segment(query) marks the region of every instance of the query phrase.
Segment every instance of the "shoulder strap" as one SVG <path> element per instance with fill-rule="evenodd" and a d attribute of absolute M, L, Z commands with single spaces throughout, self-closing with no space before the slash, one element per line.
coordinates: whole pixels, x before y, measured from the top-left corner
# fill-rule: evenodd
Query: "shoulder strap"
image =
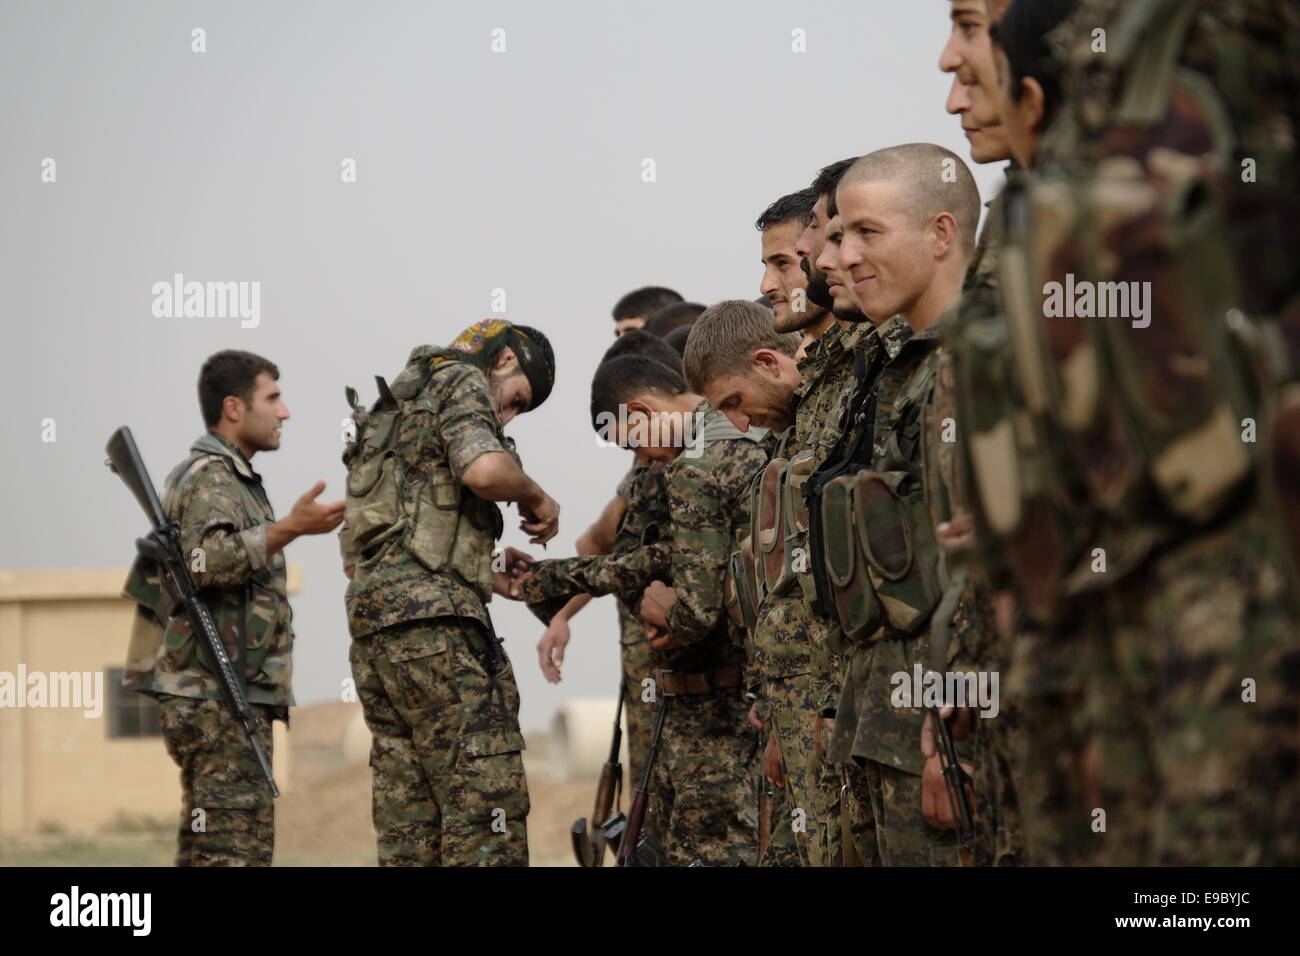
<path fill-rule="evenodd" d="M 1160 120 L 1166 110 L 1179 57 L 1199 4 L 1191 0 L 1128 0 L 1119 13 L 1109 55 L 1127 71 L 1122 95 L 1115 108 L 1114 119 L 1121 124 L 1149 125 Z"/>
<path fill-rule="evenodd" d="M 754 427 L 742 432 L 724 417 L 719 417 L 705 426 L 698 438 L 704 441 L 713 441 L 742 439 L 757 443 L 762 442 L 769 431 L 764 428 Z"/>
<path fill-rule="evenodd" d="M 209 452 L 198 452 L 192 454 L 181 466 L 171 487 L 164 490 L 166 500 L 164 504 L 164 513 L 170 513 L 170 503 L 183 492 L 185 484 L 198 464 L 213 459 L 224 460 L 224 456 Z"/>

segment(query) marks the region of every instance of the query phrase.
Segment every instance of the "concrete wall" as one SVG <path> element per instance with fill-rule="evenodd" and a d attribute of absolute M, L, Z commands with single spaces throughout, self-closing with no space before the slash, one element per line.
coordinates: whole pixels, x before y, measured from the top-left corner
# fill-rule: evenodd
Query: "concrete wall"
<path fill-rule="evenodd" d="M 0 707 L 0 834 L 23 834 L 51 824 L 69 832 L 94 832 L 123 817 L 177 821 L 180 805 L 178 770 L 166 753 L 161 736 L 110 738 L 109 733 L 109 679 L 103 677 L 102 712 L 97 718 L 87 717 L 82 709 Z M 119 596 L 126 570 L 0 571 L 0 671 L 16 676 L 22 664 L 28 672 L 101 672 L 122 666 L 134 606 Z M 282 722 L 275 723 L 275 774 L 282 791 L 289 787 L 289 746 Z M 290 593 L 300 589 L 300 568 L 289 568 Z"/>

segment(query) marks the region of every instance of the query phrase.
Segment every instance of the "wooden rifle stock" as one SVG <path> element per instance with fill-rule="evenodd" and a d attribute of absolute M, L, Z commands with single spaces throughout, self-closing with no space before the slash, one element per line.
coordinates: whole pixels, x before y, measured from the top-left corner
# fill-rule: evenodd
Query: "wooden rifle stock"
<path fill-rule="evenodd" d="M 646 813 L 651 779 L 660 744 L 663 727 L 670 699 L 669 695 L 661 695 L 655 725 L 638 787 L 635 792 L 628 812 L 626 826 L 620 839 L 617 857 L 617 866 L 636 866 L 636 853 Z"/>

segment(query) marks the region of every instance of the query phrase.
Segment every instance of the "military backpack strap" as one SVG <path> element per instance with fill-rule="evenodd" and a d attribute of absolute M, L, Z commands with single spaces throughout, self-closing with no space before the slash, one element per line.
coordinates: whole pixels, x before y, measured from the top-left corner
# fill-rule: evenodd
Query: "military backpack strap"
<path fill-rule="evenodd" d="M 233 472 L 233 467 L 224 456 L 210 452 L 193 453 L 181 466 L 174 481 L 164 489 L 164 511 L 170 518 L 173 504 L 178 501 L 186 483 L 191 476 L 197 465 L 208 460 L 217 459 L 227 463 Z"/>
<path fill-rule="evenodd" d="M 1110 43 L 1110 62 L 1127 65 L 1130 71 L 1124 82 L 1124 90 L 1115 108 L 1113 119 L 1121 125 L 1150 125 L 1159 121 L 1165 114 L 1184 41 L 1200 4 L 1191 0 L 1128 0 L 1120 10 Z"/>
<path fill-rule="evenodd" d="M 387 382 L 382 376 L 374 375 L 378 396 L 379 408 L 383 410 L 395 410 L 399 407 L 397 399 L 394 396 Z"/>
<path fill-rule="evenodd" d="M 745 431 L 740 430 L 724 417 L 719 417 L 708 423 L 699 434 L 697 440 L 702 442 L 743 439 L 755 443 L 760 443 L 767 437 L 768 429 L 757 427 L 752 427 Z"/>

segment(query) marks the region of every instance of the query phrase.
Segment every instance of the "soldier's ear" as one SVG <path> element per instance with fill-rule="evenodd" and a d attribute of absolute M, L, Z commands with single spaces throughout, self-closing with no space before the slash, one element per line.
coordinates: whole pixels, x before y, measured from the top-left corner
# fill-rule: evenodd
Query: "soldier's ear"
<path fill-rule="evenodd" d="M 1022 112 L 1025 122 L 1025 127 L 1037 133 L 1041 133 L 1044 125 L 1045 97 L 1043 89 L 1037 80 L 1032 77 L 1024 77 L 1021 81 L 1021 96 L 1017 106 Z"/>
<path fill-rule="evenodd" d="M 780 363 L 774 350 L 766 348 L 760 348 L 753 353 L 752 359 L 755 371 L 775 377 L 780 377 Z"/>
<path fill-rule="evenodd" d="M 945 211 L 938 214 L 932 221 L 930 227 L 930 232 L 936 258 L 949 254 L 959 246 L 959 239 L 955 217 L 950 213 Z"/>
<path fill-rule="evenodd" d="M 627 413 L 629 417 L 637 413 L 648 416 L 653 416 L 654 410 L 646 402 L 639 398 L 633 398 L 626 403 Z"/>
<path fill-rule="evenodd" d="M 237 396 L 227 396 L 223 399 L 222 408 L 222 417 L 236 424 L 241 422 L 247 407 L 243 399 Z"/>
<path fill-rule="evenodd" d="M 518 366 L 518 358 L 512 347 L 506 346 L 502 350 L 498 355 L 494 367 L 495 370 L 501 372 L 509 370 Z"/>

